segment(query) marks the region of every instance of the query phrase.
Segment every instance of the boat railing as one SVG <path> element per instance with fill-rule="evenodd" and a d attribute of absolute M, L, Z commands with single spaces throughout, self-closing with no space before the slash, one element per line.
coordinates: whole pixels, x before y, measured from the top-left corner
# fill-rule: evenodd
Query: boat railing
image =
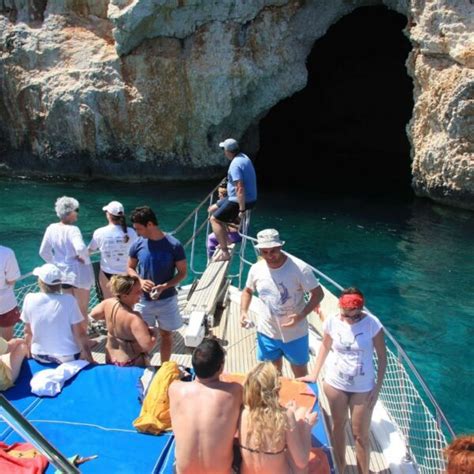
<path fill-rule="evenodd" d="M 80 470 L 48 441 L 8 400 L 0 393 L 0 419 L 5 421 L 7 425 L 25 440 L 29 442 L 33 445 L 47 458 L 49 462 L 63 473 L 70 474 L 79 474 Z"/>

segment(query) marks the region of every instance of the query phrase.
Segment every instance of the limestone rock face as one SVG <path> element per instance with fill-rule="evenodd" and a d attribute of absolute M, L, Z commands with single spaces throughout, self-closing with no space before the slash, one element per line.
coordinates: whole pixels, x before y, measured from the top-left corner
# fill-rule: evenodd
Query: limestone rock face
<path fill-rule="evenodd" d="M 414 46 L 408 64 L 408 69 L 414 79 L 414 91 L 415 105 L 409 131 L 412 143 L 413 171 L 413 187 L 418 195 L 429 197 L 439 202 L 474 209 L 474 5 L 470 2 L 445 0 L 433 2 L 418 2 L 423 8 L 414 6 L 409 34 Z"/>
<path fill-rule="evenodd" d="M 383 4 L 407 16 L 409 21 L 406 33 L 414 45 L 407 67 L 415 82 L 415 110 L 408 129 L 413 147 L 413 182 L 416 192 L 450 204 L 474 208 L 474 192 L 472 181 L 473 75 L 472 6 L 467 1 L 437 0 L 430 2 L 419 0 L 200 0 L 0 0 L 0 172 L 9 173 L 16 171 L 82 176 L 97 176 L 133 179 L 188 179 L 221 175 L 227 164 L 216 146 L 223 137 L 230 135 L 258 148 L 258 121 L 278 102 L 305 87 L 307 80 L 306 59 L 316 39 L 322 37 L 330 26 L 359 6 Z"/>

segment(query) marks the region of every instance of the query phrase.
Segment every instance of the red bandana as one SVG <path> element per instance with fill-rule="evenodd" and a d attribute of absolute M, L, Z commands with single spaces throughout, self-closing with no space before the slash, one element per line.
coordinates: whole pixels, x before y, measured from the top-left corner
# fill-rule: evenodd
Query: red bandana
<path fill-rule="evenodd" d="M 339 298 L 339 306 L 344 309 L 352 309 L 356 308 L 358 309 L 363 307 L 364 305 L 364 298 L 357 294 L 345 294 Z"/>

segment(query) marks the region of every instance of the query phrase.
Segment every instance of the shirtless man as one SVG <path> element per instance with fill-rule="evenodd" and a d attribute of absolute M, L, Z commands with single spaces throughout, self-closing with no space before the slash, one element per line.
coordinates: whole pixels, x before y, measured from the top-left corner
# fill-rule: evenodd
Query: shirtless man
<path fill-rule="evenodd" d="M 236 431 L 242 400 L 242 388 L 239 384 L 220 381 L 219 376 L 223 371 L 225 355 L 223 349 L 217 341 L 212 339 L 205 339 L 195 350 L 192 357 L 192 365 L 197 377 L 193 382 L 174 381 L 169 389 L 170 406 L 172 425 L 176 441 L 176 473 L 181 474 L 230 474 L 233 457 L 233 442 Z"/>

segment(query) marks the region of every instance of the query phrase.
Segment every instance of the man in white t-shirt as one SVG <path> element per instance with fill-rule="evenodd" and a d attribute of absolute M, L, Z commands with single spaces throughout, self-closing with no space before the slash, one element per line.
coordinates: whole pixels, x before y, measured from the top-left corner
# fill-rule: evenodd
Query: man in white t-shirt
<path fill-rule="evenodd" d="M 259 300 L 264 303 L 258 312 L 257 325 L 257 358 L 261 361 L 270 360 L 281 372 L 283 356 L 290 362 L 295 377 L 300 377 L 307 374 L 307 364 L 309 360 L 309 345 L 307 316 L 320 302 L 324 295 L 318 280 L 309 266 L 299 259 L 287 255 L 281 250 L 284 242 L 280 240 L 279 233 L 274 229 L 265 229 L 257 234 L 258 242 L 256 246 L 260 251 L 261 259 L 251 267 L 241 299 L 241 323 L 244 327 L 248 322 L 248 311 L 254 290 L 258 292 Z M 306 303 L 304 297 L 306 292 L 310 293 L 310 300 Z"/>
<path fill-rule="evenodd" d="M 20 312 L 17 306 L 17 302 L 14 293 L 14 285 L 16 280 L 21 276 L 19 267 L 13 250 L 4 246 L 0 246 L 0 336 L 9 341 L 13 336 L 14 325 L 20 320 Z"/>

